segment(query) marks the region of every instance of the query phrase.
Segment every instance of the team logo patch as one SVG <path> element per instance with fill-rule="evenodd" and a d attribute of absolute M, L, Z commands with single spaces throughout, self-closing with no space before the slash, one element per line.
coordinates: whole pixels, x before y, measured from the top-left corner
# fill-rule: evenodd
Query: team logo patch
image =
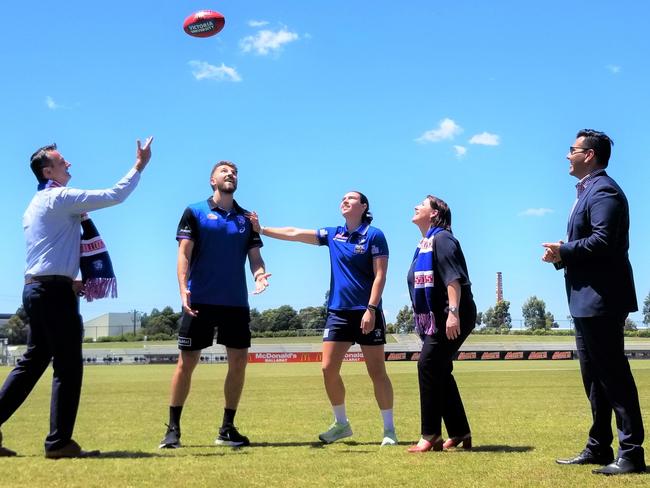
<path fill-rule="evenodd" d="M 365 246 L 361 244 L 357 244 L 356 246 L 355 244 L 354 253 L 357 254 L 362 254 L 364 253 L 366 249 Z"/>
<path fill-rule="evenodd" d="M 104 265 L 102 261 L 100 260 L 96 260 L 92 262 L 92 264 L 93 268 L 97 271 L 101 271 L 103 269 Z"/>
<path fill-rule="evenodd" d="M 375 255 L 380 253 L 379 247 L 375 245 L 371 246 L 371 252 L 374 256 Z"/>
<path fill-rule="evenodd" d="M 192 342 L 191 338 L 179 336 L 178 339 L 178 344 L 179 348 L 180 346 L 191 347 L 192 343 Z"/>
<path fill-rule="evenodd" d="M 208 213 L 207 215 L 207 219 L 212 220 L 217 220 L 219 218 L 218 215 L 217 215 L 213 213 Z"/>

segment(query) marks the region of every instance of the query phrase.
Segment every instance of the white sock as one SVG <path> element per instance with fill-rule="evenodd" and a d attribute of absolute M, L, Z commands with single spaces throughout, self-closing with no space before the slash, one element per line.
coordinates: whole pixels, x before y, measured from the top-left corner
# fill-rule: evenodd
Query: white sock
<path fill-rule="evenodd" d="M 335 417 L 335 421 L 338 423 L 344 423 L 348 422 L 347 416 L 346 415 L 346 411 L 345 404 L 340 404 L 342 405 L 332 405 L 333 412 Z"/>
<path fill-rule="evenodd" d="M 394 424 L 393 413 L 393 409 L 391 408 L 392 409 L 380 410 L 382 417 L 384 425 L 384 430 L 395 430 Z"/>

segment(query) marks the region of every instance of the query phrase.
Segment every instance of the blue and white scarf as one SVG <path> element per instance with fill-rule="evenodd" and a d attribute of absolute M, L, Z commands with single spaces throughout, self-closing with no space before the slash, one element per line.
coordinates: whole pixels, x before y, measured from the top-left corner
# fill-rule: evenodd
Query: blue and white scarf
<path fill-rule="evenodd" d="M 433 309 L 434 267 L 434 236 L 445 229 L 438 227 L 433 227 L 428 230 L 426 236 L 422 238 L 414 254 L 414 294 L 413 305 L 415 328 L 416 333 L 420 335 L 432 335 L 437 331 Z"/>
<path fill-rule="evenodd" d="M 80 294 L 89 302 L 98 299 L 110 297 L 117 298 L 117 288 L 116 279 L 109 254 L 105 245 L 90 217 L 85 212 L 81 217 L 81 234 L 80 267 L 82 278 L 83 288 Z M 38 191 L 48 188 L 62 187 L 63 185 L 53 180 L 38 184 Z"/>

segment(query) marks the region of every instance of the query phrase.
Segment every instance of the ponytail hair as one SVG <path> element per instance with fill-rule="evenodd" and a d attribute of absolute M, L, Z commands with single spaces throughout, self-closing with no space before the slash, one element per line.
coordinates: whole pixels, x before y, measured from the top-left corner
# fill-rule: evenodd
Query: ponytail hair
<path fill-rule="evenodd" d="M 361 221 L 369 225 L 372 221 L 373 220 L 373 216 L 369 209 L 369 203 L 368 199 L 364 194 L 360 192 L 355 190 L 354 192 L 358 194 L 360 198 L 360 203 L 366 205 L 366 208 L 363 214 L 362 213 Z"/>

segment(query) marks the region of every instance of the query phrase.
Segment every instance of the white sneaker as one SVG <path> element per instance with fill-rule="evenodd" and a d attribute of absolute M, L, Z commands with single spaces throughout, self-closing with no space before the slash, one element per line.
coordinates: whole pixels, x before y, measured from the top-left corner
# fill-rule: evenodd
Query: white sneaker
<path fill-rule="evenodd" d="M 327 431 L 319 435 L 319 439 L 324 443 L 329 444 L 341 439 L 352 436 L 353 433 L 349 422 L 342 423 L 334 422 Z"/>
<path fill-rule="evenodd" d="M 396 434 L 394 430 L 384 430 L 384 435 L 383 439 L 381 443 L 381 446 L 394 446 L 398 444 L 398 440 Z"/>

